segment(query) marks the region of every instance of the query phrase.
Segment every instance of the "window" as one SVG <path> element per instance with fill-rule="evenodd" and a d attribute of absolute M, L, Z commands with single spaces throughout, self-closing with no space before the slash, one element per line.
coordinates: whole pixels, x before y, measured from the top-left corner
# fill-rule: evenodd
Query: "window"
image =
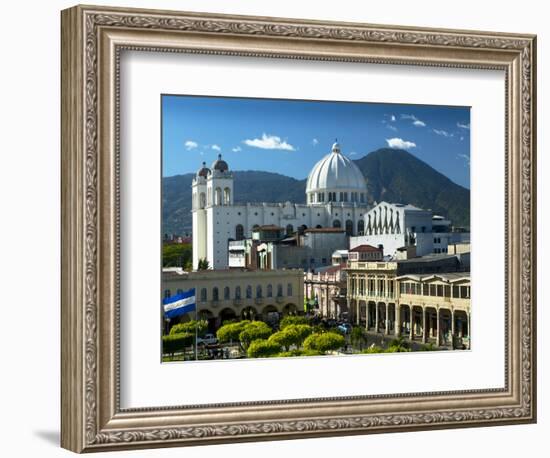
<path fill-rule="evenodd" d="M 227 285 L 224 289 L 224 300 L 229 300 L 230 298 L 230 289 Z"/>
<path fill-rule="evenodd" d="M 357 228 L 358 235 L 363 235 L 364 233 L 364 226 L 365 224 L 363 219 L 361 219 L 358 221 Z"/>
<path fill-rule="evenodd" d="M 289 283 L 287 285 L 287 296 L 292 296 L 293 294 L 293 290 L 292 285 L 293 284 Z"/>
<path fill-rule="evenodd" d="M 272 285 L 270 284 L 268 284 L 267 289 L 267 297 L 272 297 L 273 293 L 272 289 Z"/>
<path fill-rule="evenodd" d="M 241 300 L 241 287 L 239 286 L 238 285 L 235 289 L 235 299 L 239 300 L 240 298 Z"/>
<path fill-rule="evenodd" d="M 248 299 L 252 298 L 252 289 L 251 285 L 248 285 L 246 289 L 246 298 Z"/>
<path fill-rule="evenodd" d="M 171 293 L 170 289 L 166 289 L 164 292 L 164 298 L 168 298 L 171 297 Z"/>
<path fill-rule="evenodd" d="M 207 300 L 207 292 L 206 288 L 202 288 L 201 291 L 200 298 L 201 302 L 206 302 Z"/>
<path fill-rule="evenodd" d="M 288 224 L 286 227 L 286 235 L 288 236 L 292 234 L 293 232 L 293 226 L 292 224 Z"/>
<path fill-rule="evenodd" d="M 463 298 L 470 298 L 470 288 L 466 286 L 460 286 L 460 297 Z"/>
<path fill-rule="evenodd" d="M 245 239 L 244 238 L 244 228 L 241 224 L 237 224 L 235 228 L 235 238 L 237 241 Z"/>
<path fill-rule="evenodd" d="M 335 219 L 333 222 L 333 227 L 335 228 L 339 228 L 341 227 L 341 223 L 339 219 Z"/>
<path fill-rule="evenodd" d="M 261 285 L 257 285 L 256 290 L 256 298 L 262 298 L 263 293 L 262 292 L 262 287 Z"/>
<path fill-rule="evenodd" d="M 283 288 L 282 284 L 278 284 L 277 287 L 277 297 L 282 297 L 283 295 Z"/>
<path fill-rule="evenodd" d="M 437 285 L 437 296 L 441 296 L 442 298 L 443 294 L 443 285 Z"/>
<path fill-rule="evenodd" d="M 346 235 L 351 236 L 353 235 L 353 221 L 351 220 L 346 220 L 345 227 Z"/>

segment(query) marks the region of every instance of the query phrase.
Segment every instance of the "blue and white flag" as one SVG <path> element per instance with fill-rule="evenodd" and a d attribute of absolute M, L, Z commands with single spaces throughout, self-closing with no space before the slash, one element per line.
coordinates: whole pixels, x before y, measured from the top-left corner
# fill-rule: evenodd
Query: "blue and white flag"
<path fill-rule="evenodd" d="M 191 289 L 167 298 L 163 299 L 164 314 L 166 318 L 173 318 L 196 310 L 195 288 Z"/>

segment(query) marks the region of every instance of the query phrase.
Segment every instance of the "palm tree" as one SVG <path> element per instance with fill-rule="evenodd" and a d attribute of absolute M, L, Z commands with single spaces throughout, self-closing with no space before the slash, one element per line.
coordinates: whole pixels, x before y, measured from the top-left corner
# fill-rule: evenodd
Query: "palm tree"
<path fill-rule="evenodd" d="M 205 259 L 200 259 L 197 266 L 198 270 L 208 270 L 209 268 L 209 262 L 208 260 L 204 258 Z"/>

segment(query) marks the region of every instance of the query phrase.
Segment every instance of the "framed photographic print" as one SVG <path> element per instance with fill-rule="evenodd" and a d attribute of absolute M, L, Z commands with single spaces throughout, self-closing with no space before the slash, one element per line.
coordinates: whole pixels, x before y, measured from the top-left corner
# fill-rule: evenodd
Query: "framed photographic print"
<path fill-rule="evenodd" d="M 534 422 L 536 418 L 535 91 L 536 39 L 526 35 L 82 6 L 62 11 L 62 447 L 79 452 Z"/>

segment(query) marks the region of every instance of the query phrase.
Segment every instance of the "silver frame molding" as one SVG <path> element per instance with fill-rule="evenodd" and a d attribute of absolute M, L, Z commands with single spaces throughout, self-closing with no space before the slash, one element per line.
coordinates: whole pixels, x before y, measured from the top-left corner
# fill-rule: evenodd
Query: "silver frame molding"
<path fill-rule="evenodd" d="M 82 6 L 78 6 L 62 11 L 62 186 L 62 290 L 61 319 L 62 399 L 61 446 L 76 452 L 81 452 L 374 433 L 536 422 L 536 67 L 536 37 L 532 35 L 445 30 L 273 18 Z M 505 239 L 506 271 L 505 387 L 501 389 L 366 396 L 194 406 L 176 406 L 121 410 L 119 401 L 118 306 L 119 253 L 118 248 L 119 206 L 119 57 L 123 49 L 160 52 L 173 52 L 337 61 L 504 70 L 506 77 L 506 139 L 506 189 L 502 190 L 506 204 Z"/>

